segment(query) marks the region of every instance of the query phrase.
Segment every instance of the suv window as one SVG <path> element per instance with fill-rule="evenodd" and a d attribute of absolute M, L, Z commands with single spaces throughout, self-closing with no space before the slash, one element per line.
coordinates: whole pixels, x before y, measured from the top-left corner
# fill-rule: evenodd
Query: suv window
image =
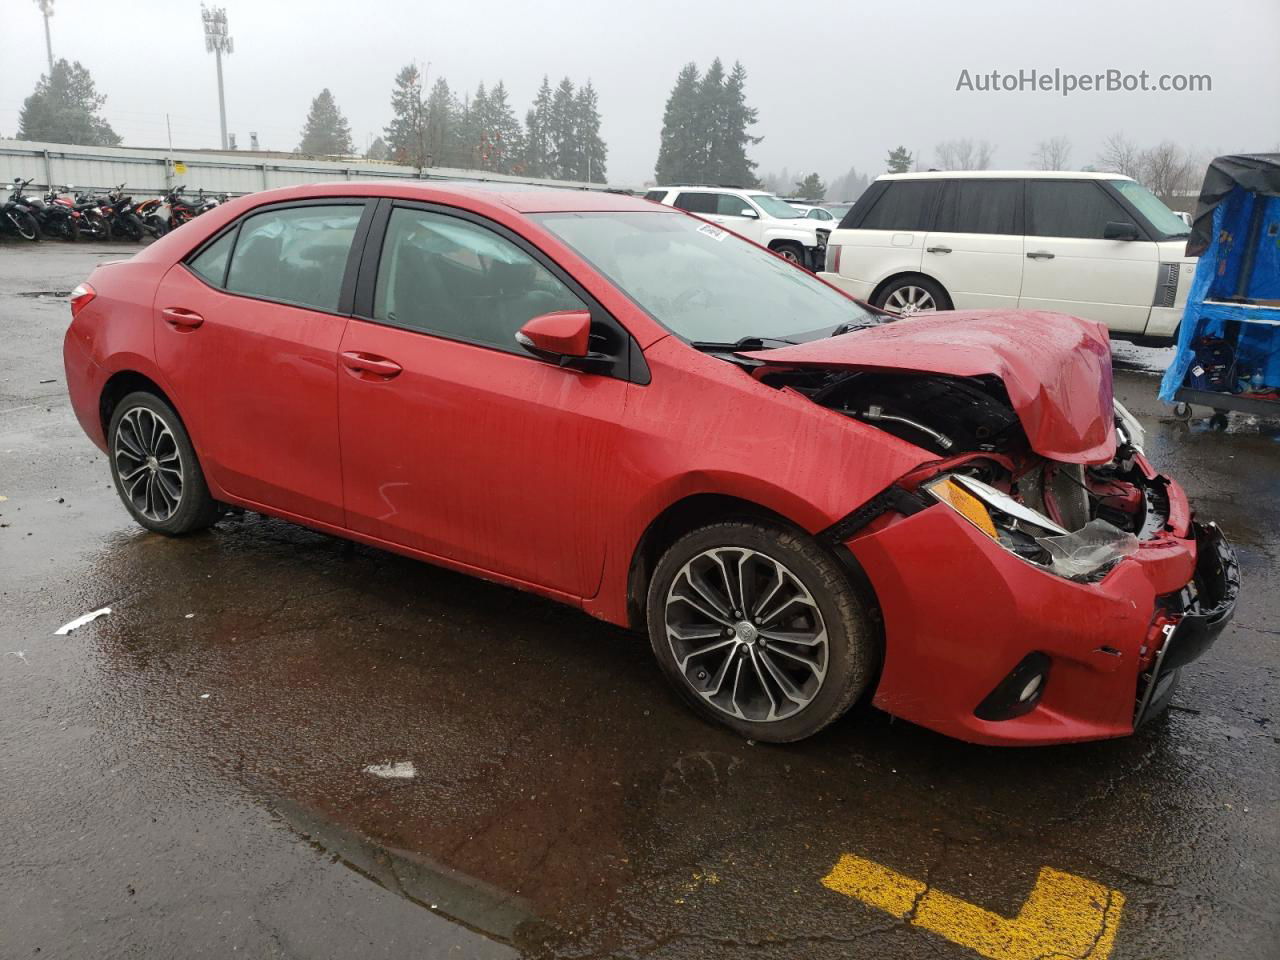
<path fill-rule="evenodd" d="M 644 199 L 652 201 L 661 202 L 665 199 L 668 191 L 659 189 L 650 190 L 644 195 Z"/>
<path fill-rule="evenodd" d="M 363 203 L 327 206 L 314 205 L 267 211 L 247 217 L 241 226 L 227 274 L 226 289 L 231 292 L 334 312 L 338 307 L 340 290 L 356 229 L 364 210 Z"/>
<path fill-rule="evenodd" d="M 701 192 L 683 192 L 678 194 L 673 204 L 676 208 L 699 214 L 713 214 L 718 212 L 718 194 Z"/>
<path fill-rule="evenodd" d="M 390 216 L 375 286 L 373 319 L 437 335 L 499 347 L 514 352 L 524 352 L 515 344 L 515 334 L 529 319 L 549 312 L 587 308 L 584 303 L 544 267 L 511 242 L 485 227 L 451 216 L 406 208 L 395 208 Z"/>
<path fill-rule="evenodd" d="M 1017 216 L 1022 183 L 1016 180 L 998 180 L 974 179 L 949 181 L 944 185 L 933 230 L 938 232 L 978 234 L 1021 235 L 1022 231 Z"/>
<path fill-rule="evenodd" d="M 207 247 L 187 265 L 207 282 L 217 287 L 224 287 L 228 259 L 237 232 L 232 228 Z"/>
<path fill-rule="evenodd" d="M 725 194 L 716 194 L 717 206 L 715 211 L 718 215 L 739 217 L 744 216 L 743 210 L 750 210 L 755 213 L 750 203 L 741 197 Z"/>
<path fill-rule="evenodd" d="M 1109 221 L 1132 223 L 1132 219 L 1114 199 L 1099 185 L 1091 181 L 1030 180 L 1027 191 L 1027 234 L 1035 236 L 1073 238 L 1103 239 L 1105 225 Z"/>
<path fill-rule="evenodd" d="M 930 180 L 906 180 L 902 181 L 891 181 L 858 227 L 862 229 L 905 230 L 928 230 L 933 198 L 936 192 L 937 182 Z"/>

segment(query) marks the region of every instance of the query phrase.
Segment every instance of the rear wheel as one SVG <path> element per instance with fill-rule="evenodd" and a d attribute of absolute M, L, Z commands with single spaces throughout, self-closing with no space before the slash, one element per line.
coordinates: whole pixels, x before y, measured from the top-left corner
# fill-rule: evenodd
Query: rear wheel
<path fill-rule="evenodd" d="M 10 221 L 17 234 L 23 239 L 34 242 L 40 239 L 40 231 L 38 223 L 31 214 L 14 210 L 5 214 Z"/>
<path fill-rule="evenodd" d="M 837 562 L 804 534 L 764 523 L 726 522 L 699 528 L 677 541 L 657 563 L 647 596 L 648 629 L 654 654 L 671 683 L 696 712 L 754 740 L 787 742 L 809 737 L 840 717 L 865 689 L 878 663 L 878 649 L 864 608 Z"/>
<path fill-rule="evenodd" d="M 123 398 L 113 412 L 108 431 L 111 470 L 117 491 L 126 508 L 138 523 L 150 530 L 171 535 L 180 535 L 206 528 L 218 518 L 219 507 L 210 494 L 194 449 L 179 417 L 167 403 L 150 393 L 134 392 Z"/>
<path fill-rule="evenodd" d="M 908 317 L 920 314 L 952 309 L 952 304 L 945 290 L 934 281 L 926 277 L 916 275 L 896 278 L 884 287 L 873 299 L 873 304 L 896 316 Z"/>

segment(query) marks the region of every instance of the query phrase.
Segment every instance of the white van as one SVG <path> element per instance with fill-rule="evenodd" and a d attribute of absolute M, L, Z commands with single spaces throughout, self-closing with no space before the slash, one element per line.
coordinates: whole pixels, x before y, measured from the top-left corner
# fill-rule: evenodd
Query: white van
<path fill-rule="evenodd" d="M 1189 227 L 1150 192 L 1131 178 L 1106 173 L 974 171 L 881 175 L 852 207 L 829 238 L 823 278 L 854 296 L 900 316 L 947 309 L 1017 308 L 1056 311 L 1099 321 L 1120 338 L 1156 342 L 1171 342 L 1182 313 L 1196 262 L 1183 254 Z"/>

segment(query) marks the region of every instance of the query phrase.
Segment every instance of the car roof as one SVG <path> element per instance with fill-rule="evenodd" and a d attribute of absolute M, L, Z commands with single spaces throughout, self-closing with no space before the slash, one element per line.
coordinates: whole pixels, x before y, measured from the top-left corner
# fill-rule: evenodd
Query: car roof
<path fill-rule="evenodd" d="M 383 181 L 359 180 L 325 182 L 280 188 L 253 194 L 256 204 L 335 196 L 353 196 L 384 197 L 442 203 L 463 201 L 465 206 L 480 207 L 500 205 L 519 213 L 610 211 L 639 211 L 652 212 L 662 208 L 642 198 L 619 193 L 578 188 L 559 188 L 504 182 L 475 182 L 436 180 L 412 181 L 399 180 Z"/>
<path fill-rule="evenodd" d="M 1092 171 L 1049 171 L 1027 170 L 981 170 L 979 171 L 925 171 L 896 174 L 882 174 L 875 179 L 879 180 L 946 179 L 1006 179 L 1010 178 L 1029 179 L 1058 179 L 1131 180 L 1132 178 L 1117 173 Z"/>
<path fill-rule="evenodd" d="M 652 191 L 660 190 L 667 191 L 678 190 L 684 192 L 713 192 L 717 193 L 734 192 L 752 195 L 764 195 L 775 196 L 766 190 L 758 188 L 731 186 L 693 185 L 679 185 L 675 186 L 656 186 L 648 189 Z"/>

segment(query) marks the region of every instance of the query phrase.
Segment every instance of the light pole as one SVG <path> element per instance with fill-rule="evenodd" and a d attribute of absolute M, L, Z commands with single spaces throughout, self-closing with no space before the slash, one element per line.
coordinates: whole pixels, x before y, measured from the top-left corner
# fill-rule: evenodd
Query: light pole
<path fill-rule="evenodd" d="M 207 52 L 215 53 L 217 72 L 221 141 L 222 150 L 228 149 L 228 142 L 222 64 L 223 53 L 230 55 L 233 51 L 233 41 L 228 32 L 227 19 L 225 9 L 220 7 L 208 8 L 202 5 L 202 15 Z"/>
<path fill-rule="evenodd" d="M 52 79 L 54 61 L 52 53 L 50 27 L 49 20 L 53 13 L 54 0 L 35 0 L 43 15 L 46 40 L 46 46 L 50 75 Z"/>

